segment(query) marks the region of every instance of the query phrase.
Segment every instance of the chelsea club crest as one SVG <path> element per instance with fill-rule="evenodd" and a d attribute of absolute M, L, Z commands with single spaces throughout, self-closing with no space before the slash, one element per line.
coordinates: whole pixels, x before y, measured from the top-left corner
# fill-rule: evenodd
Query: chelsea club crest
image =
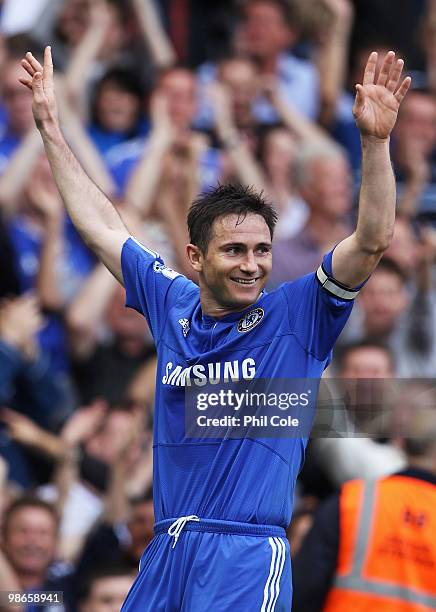
<path fill-rule="evenodd" d="M 238 332 L 243 333 L 248 332 L 260 323 L 264 316 L 264 310 L 261 308 L 255 308 L 245 315 L 238 323 L 237 328 Z"/>

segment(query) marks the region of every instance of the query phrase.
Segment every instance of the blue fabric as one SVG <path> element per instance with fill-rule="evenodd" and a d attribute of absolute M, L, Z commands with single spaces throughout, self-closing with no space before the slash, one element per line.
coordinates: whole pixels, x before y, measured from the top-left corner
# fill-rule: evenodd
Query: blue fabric
<path fill-rule="evenodd" d="M 202 517 L 281 526 L 286 528 L 290 522 L 295 481 L 302 464 L 307 440 L 299 438 L 206 440 L 196 444 L 185 437 L 184 418 L 184 385 L 203 385 L 207 376 L 220 378 L 229 364 L 237 368 L 241 379 L 319 378 L 330 359 L 332 348 L 352 309 L 352 303 L 336 299 L 323 290 L 313 274 L 283 285 L 274 292 L 262 294 L 256 304 L 244 311 L 216 319 L 202 315 L 197 285 L 166 268 L 161 259 L 130 238 L 122 249 L 122 267 L 127 295 L 127 304 L 145 315 L 157 345 L 158 361 L 154 435 L 154 449 L 155 521 L 192 514 Z M 261 323 L 247 333 L 238 332 L 237 323 L 256 306 L 266 313 Z M 331 253 L 324 260 L 325 270 L 331 275 Z M 184 318 L 189 321 L 190 328 L 185 338 L 181 323 Z"/>
<path fill-rule="evenodd" d="M 149 122 L 143 118 L 138 123 L 133 133 L 127 134 L 123 132 L 113 132 L 105 130 L 95 124 L 89 125 L 87 129 L 88 134 L 98 150 L 103 156 L 113 147 L 121 144 L 133 138 L 142 137 L 148 134 L 150 127 Z"/>
<path fill-rule="evenodd" d="M 200 387 L 208 380 L 222 381 L 227 367 L 232 367 L 238 379 L 319 378 L 330 359 L 332 347 L 351 313 L 352 302 L 335 298 L 323 290 L 314 273 L 283 285 L 273 292 L 261 294 L 257 302 L 245 310 L 216 319 L 202 314 L 198 286 L 181 275 L 167 268 L 157 254 L 129 237 L 122 249 L 122 269 L 126 290 L 126 304 L 145 315 L 157 346 L 158 359 L 154 433 L 154 509 L 156 522 L 194 514 L 202 519 L 213 519 L 260 525 L 273 525 L 286 528 L 290 521 L 296 479 L 303 463 L 307 438 L 287 438 L 193 439 L 185 436 L 185 390 L 187 386 Z M 203 610 L 260 609 L 265 576 L 261 579 L 271 548 L 268 541 L 243 536 L 199 533 L 186 529 L 175 549 L 171 550 L 167 535 L 157 535 L 144 554 L 141 571 L 123 610 Z M 238 323 L 256 307 L 264 312 L 261 322 L 245 333 L 238 332 Z M 283 599 L 274 609 L 290 611 L 291 571 L 287 568 Z M 332 277 L 332 253 L 324 257 L 324 269 Z M 313 409 L 308 407 L 306 418 L 313 420 Z"/>
<path fill-rule="evenodd" d="M 35 289 L 42 243 L 42 237 L 28 222 L 25 218 L 17 215 L 8 224 L 8 231 L 15 258 L 15 267 L 22 293 Z M 92 270 L 95 264 L 95 257 L 83 242 L 68 216 L 65 214 L 64 228 L 65 266 L 69 271 L 68 280 L 62 288 L 63 294 L 71 297 L 80 283 Z M 66 371 L 69 367 L 66 332 L 61 318 L 54 315 L 46 315 L 45 320 L 45 325 L 39 334 L 39 346 L 49 354 L 51 366 L 54 371 Z"/>
<path fill-rule="evenodd" d="M 208 610 L 215 612 L 270 610 L 277 612 L 291 612 L 291 567 L 288 541 L 284 538 L 199 532 L 184 530 L 173 549 L 173 538 L 166 534 L 155 536 L 141 557 L 140 572 L 122 608 L 122 612 L 166 612 L 170 611 L 187 612 L 204 612 Z"/>
<path fill-rule="evenodd" d="M 21 142 L 21 138 L 16 135 L 12 134 L 6 131 L 2 134 L 0 134 L 0 174 L 4 174 L 3 173 L 10 159 Z"/>

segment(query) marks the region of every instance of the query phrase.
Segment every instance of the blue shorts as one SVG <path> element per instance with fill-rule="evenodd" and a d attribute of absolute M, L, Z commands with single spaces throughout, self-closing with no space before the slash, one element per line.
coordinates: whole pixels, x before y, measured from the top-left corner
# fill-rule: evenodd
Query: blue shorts
<path fill-rule="evenodd" d="M 141 558 L 139 573 L 122 607 L 122 612 L 290 612 L 292 591 L 289 545 L 282 527 L 203 519 L 185 521 L 179 520 L 183 523 L 175 536 L 168 535 L 168 529 L 175 524 L 174 520 L 161 521 L 155 525 L 155 536 L 145 550 Z"/>

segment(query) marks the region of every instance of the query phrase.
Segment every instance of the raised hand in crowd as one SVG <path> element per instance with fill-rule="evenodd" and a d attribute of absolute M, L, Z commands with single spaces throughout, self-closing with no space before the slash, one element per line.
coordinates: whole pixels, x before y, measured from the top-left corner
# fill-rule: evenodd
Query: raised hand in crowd
<path fill-rule="evenodd" d="M 77 447 L 91 437 L 101 426 L 107 413 L 108 406 L 106 402 L 102 400 L 94 400 L 90 405 L 80 408 L 73 413 L 66 423 L 61 432 L 61 437 L 63 441 L 68 447 L 73 448 Z"/>
<path fill-rule="evenodd" d="M 150 106 L 152 129 L 146 154 L 142 158 L 132 175 L 126 188 L 126 200 L 131 204 L 145 217 L 150 213 L 161 176 L 161 168 L 164 157 L 174 142 L 175 136 L 175 131 L 168 112 L 168 98 L 158 89 L 152 95 Z"/>
<path fill-rule="evenodd" d="M 65 446 L 62 440 L 39 426 L 31 419 L 24 415 L 16 411 L 4 407 L 0 409 L 0 420 L 7 425 L 9 437 L 14 441 L 22 445 L 40 452 L 50 458 L 57 460 L 63 457 L 65 452 Z"/>
<path fill-rule="evenodd" d="M 207 95 L 214 111 L 215 127 L 217 135 L 228 157 L 228 161 L 230 165 L 228 172 L 236 176 L 241 183 L 253 185 L 256 189 L 261 190 L 265 188 L 265 178 L 260 167 L 257 163 L 242 135 L 239 132 L 235 124 L 231 94 L 229 88 L 219 81 L 215 81 L 207 88 Z"/>
<path fill-rule="evenodd" d="M 281 94 L 277 78 L 271 76 L 263 80 L 262 89 L 271 104 L 274 108 L 280 120 L 293 134 L 303 145 L 318 144 L 327 144 L 335 146 L 333 139 L 329 136 L 328 132 L 316 123 L 310 120 L 289 103 L 289 101 Z"/>
<path fill-rule="evenodd" d="M 354 8 L 351 0 L 321 0 L 321 4 L 326 7 L 330 15 L 331 21 L 320 37 L 320 46 L 317 53 L 317 58 L 320 80 L 320 100 L 321 106 L 319 119 L 321 124 L 328 128 L 334 120 L 340 95 L 345 88 L 350 39 L 354 17 Z"/>
<path fill-rule="evenodd" d="M 139 25 L 153 62 L 156 68 L 161 69 L 173 65 L 176 61 L 176 55 L 171 42 L 163 27 L 153 0 L 131 0 Z"/>
<path fill-rule="evenodd" d="M 74 49 L 73 53 L 64 76 L 64 82 L 69 103 L 71 104 L 73 109 L 84 119 L 86 117 L 85 90 L 91 72 L 92 66 L 95 61 L 104 50 L 104 45 L 113 23 L 112 13 L 107 0 L 93 0 L 90 4 L 88 26 L 83 36 L 80 41 Z"/>
<path fill-rule="evenodd" d="M 35 295 L 31 294 L 26 294 L 17 298 L 5 300 L 0 306 L 0 339 L 4 342 L 20 352 L 23 358 L 30 361 L 35 360 L 38 355 L 38 349 L 36 339 L 36 335 L 43 326 L 43 319 L 39 307 L 39 302 Z"/>

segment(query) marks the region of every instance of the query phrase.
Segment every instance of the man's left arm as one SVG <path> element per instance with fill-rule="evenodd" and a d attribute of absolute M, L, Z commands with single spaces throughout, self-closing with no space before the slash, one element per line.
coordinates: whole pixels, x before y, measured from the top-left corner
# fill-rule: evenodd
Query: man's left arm
<path fill-rule="evenodd" d="M 353 234 L 338 244 L 333 253 L 333 275 L 336 280 L 349 287 L 354 287 L 365 281 L 375 268 L 391 241 L 394 229 L 396 198 L 396 186 L 390 158 L 389 147 L 390 135 L 395 125 L 400 105 L 410 86 L 411 80 L 408 76 L 400 83 L 404 61 L 396 58 L 395 53 L 391 51 L 385 57 L 379 74 L 376 80 L 377 53 L 371 53 L 366 66 L 362 85 L 356 85 L 356 98 L 353 109 L 354 116 L 361 135 L 362 147 L 362 175 L 357 226 Z"/>

